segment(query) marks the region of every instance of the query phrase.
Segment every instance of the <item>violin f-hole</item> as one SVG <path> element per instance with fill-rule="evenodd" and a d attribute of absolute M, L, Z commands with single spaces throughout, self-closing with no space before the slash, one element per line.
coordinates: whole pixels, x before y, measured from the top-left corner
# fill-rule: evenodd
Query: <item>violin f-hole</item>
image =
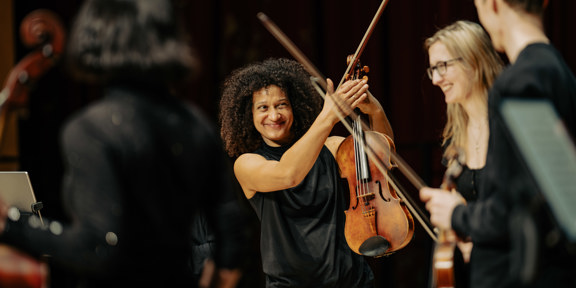
<path fill-rule="evenodd" d="M 375 182 L 378 186 L 379 194 L 382 199 L 386 202 L 390 202 L 392 200 L 389 198 L 384 197 L 383 192 L 381 181 L 377 181 L 379 180 L 375 181 Z"/>

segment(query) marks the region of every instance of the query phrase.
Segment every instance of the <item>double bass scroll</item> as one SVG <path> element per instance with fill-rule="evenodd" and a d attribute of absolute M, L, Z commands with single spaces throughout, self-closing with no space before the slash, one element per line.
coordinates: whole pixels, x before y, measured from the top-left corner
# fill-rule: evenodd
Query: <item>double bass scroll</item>
<path fill-rule="evenodd" d="M 36 81 L 55 65 L 64 49 L 65 41 L 65 31 L 59 17 L 49 10 L 40 9 L 31 12 L 23 19 L 20 28 L 20 35 L 24 46 L 35 49 L 24 57 L 12 68 L 7 77 L 0 95 L 0 162 L 3 168 L 10 167 L 2 170 L 19 170 L 18 120 L 27 115 L 27 110 L 29 94 L 34 87 Z"/>

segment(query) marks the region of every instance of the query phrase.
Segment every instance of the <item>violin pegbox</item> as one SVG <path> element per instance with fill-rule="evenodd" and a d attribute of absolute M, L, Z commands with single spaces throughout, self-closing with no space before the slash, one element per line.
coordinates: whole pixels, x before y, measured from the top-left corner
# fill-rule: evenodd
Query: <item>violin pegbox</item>
<path fill-rule="evenodd" d="M 368 77 L 367 75 L 369 71 L 369 67 L 368 66 L 364 66 L 361 64 L 359 59 L 357 59 L 354 65 L 351 69 L 351 70 L 346 76 L 346 81 L 351 80 L 360 79 L 368 81 Z M 348 55 L 347 60 L 347 65 L 349 65 L 352 60 L 354 55 Z"/>

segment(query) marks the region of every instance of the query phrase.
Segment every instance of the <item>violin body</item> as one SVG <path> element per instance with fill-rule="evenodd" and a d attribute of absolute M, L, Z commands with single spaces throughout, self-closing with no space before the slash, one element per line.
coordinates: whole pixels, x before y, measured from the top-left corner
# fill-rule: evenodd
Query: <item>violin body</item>
<path fill-rule="evenodd" d="M 337 152 L 337 162 L 342 163 L 349 163 L 341 166 L 343 176 L 348 180 L 350 195 L 349 207 L 346 211 L 345 236 L 349 247 L 358 254 L 375 257 L 386 255 L 394 252 L 404 247 L 411 241 L 414 231 L 414 221 L 407 208 L 389 185 L 385 174 L 369 161 L 369 170 L 366 178 L 360 174 L 362 169 L 358 169 L 358 156 L 363 157 L 362 153 L 357 153 L 358 147 L 354 142 L 358 140 L 351 135 L 344 140 Z M 376 156 L 387 164 L 387 168 L 391 169 L 392 165 L 389 160 L 390 150 L 393 146 L 392 140 L 387 136 L 378 132 L 366 131 L 363 136 L 367 146 L 371 147 Z"/>

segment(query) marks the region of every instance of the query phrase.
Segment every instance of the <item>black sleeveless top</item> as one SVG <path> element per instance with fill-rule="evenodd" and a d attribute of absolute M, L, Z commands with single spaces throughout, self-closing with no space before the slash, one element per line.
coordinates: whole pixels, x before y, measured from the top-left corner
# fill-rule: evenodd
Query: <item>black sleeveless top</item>
<path fill-rule="evenodd" d="M 481 179 L 485 173 L 484 167 L 479 169 L 471 169 L 466 165 L 464 165 L 461 174 L 455 179 L 457 190 L 468 203 L 472 203 L 477 200 L 479 188 L 479 179 Z M 470 263 L 465 263 L 463 259 L 462 252 L 458 248 L 454 250 L 454 263 L 455 285 L 456 287 L 465 288 L 470 287 Z"/>
<path fill-rule="evenodd" d="M 468 203 L 472 202 L 476 200 L 478 195 L 478 183 L 479 185 L 478 179 L 481 179 L 485 173 L 484 172 L 484 168 L 476 169 L 471 169 L 466 165 L 464 165 L 461 174 L 457 177 L 456 182 L 457 191 L 461 192 L 460 193 Z"/>
<path fill-rule="evenodd" d="M 476 201 L 478 196 L 479 179 L 483 179 L 482 178 L 485 173 L 486 175 L 484 167 L 477 169 L 470 169 L 467 165 L 463 164 L 461 173 L 456 177 L 455 181 L 456 189 L 468 203 Z M 442 159 L 442 163 L 446 168 L 448 165 L 448 160 L 443 157 Z M 451 139 L 442 146 L 443 153 L 447 147 L 450 143 Z"/>
<path fill-rule="evenodd" d="M 324 146 L 312 169 L 301 183 L 294 188 L 268 193 L 256 193 L 249 201 L 261 221 L 261 244 L 262 264 L 268 287 L 340 287 L 344 288 L 365 287 L 373 287 L 373 274 L 363 256 L 354 253 L 347 244 L 344 235 L 345 213 L 345 201 L 337 164 L 329 149 Z M 279 160 L 288 147 L 272 147 L 264 144 L 255 152 L 269 160 Z"/>

